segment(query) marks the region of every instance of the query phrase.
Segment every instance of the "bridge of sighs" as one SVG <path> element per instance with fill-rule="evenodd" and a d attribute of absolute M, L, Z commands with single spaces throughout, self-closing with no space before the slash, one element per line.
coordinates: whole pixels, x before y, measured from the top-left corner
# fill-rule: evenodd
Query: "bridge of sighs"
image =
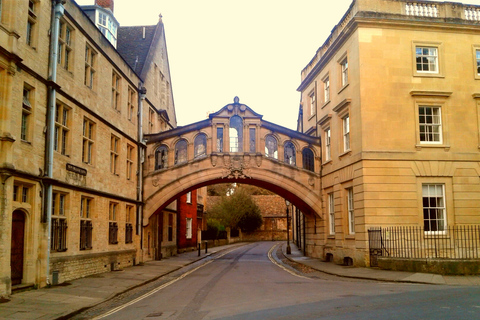
<path fill-rule="evenodd" d="M 225 106 L 217 112 L 210 114 L 208 119 L 160 133 L 145 135 L 147 151 L 144 167 L 144 198 L 145 202 L 143 222 L 146 226 L 150 217 L 164 208 L 179 196 L 191 190 L 207 185 L 232 182 L 255 185 L 273 191 L 291 202 L 304 213 L 321 215 L 320 169 L 320 139 L 266 121 L 258 114 L 235 98 L 234 103 Z"/>

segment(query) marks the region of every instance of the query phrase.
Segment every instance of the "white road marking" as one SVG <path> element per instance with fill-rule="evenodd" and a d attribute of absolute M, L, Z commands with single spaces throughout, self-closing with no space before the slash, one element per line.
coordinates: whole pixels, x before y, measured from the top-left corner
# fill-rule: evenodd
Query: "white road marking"
<path fill-rule="evenodd" d="M 272 254 L 273 250 L 277 248 L 280 244 L 277 244 L 271 248 L 268 253 L 268 257 L 272 263 L 273 263 L 282 269 L 295 276 L 298 277 L 311 280 L 313 279 L 303 276 L 302 276 L 296 273 L 280 264 L 274 259 L 273 258 Z"/>
<path fill-rule="evenodd" d="M 171 285 L 180 280 L 184 278 L 190 274 L 205 266 L 209 264 L 215 260 L 233 251 L 238 249 L 238 247 L 224 253 L 205 263 L 183 274 L 179 277 L 168 282 L 160 286 L 141 296 L 125 304 L 115 308 L 101 315 L 91 319 L 92 320 L 96 320 L 104 318 L 109 316 L 119 311 L 140 301 Z"/>

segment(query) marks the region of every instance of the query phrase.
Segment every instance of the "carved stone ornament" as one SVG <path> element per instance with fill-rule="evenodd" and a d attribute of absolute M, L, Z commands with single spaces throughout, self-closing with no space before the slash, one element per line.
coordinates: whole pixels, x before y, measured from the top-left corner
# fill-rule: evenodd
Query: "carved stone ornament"
<path fill-rule="evenodd" d="M 86 176 L 74 172 L 68 171 L 67 172 L 65 180 L 68 183 L 72 185 L 84 187 L 87 185 L 86 178 Z"/>
<path fill-rule="evenodd" d="M 158 187 L 159 186 L 160 178 L 159 180 L 158 176 L 154 177 L 152 180 L 152 184 L 154 187 Z"/>
<path fill-rule="evenodd" d="M 311 176 L 308 180 L 308 184 L 311 186 L 314 186 L 315 182 L 314 178 L 312 177 Z"/>
<path fill-rule="evenodd" d="M 215 154 L 211 154 L 211 163 L 214 168 L 217 164 L 218 156 Z"/>
<path fill-rule="evenodd" d="M 258 154 L 255 156 L 255 160 L 257 167 L 260 167 L 262 163 L 262 158 L 264 157 L 260 154 Z"/>
<path fill-rule="evenodd" d="M 226 154 L 223 157 L 223 163 L 225 167 L 229 167 L 231 166 L 231 162 L 230 155 Z"/>
<path fill-rule="evenodd" d="M 243 158 L 244 158 L 244 163 L 245 167 L 249 167 L 250 166 L 251 156 L 249 154 L 245 154 Z"/>
<path fill-rule="evenodd" d="M 230 163 L 226 168 L 222 177 L 222 179 L 249 179 L 252 177 L 248 175 L 248 170 L 245 165 L 242 156 L 236 156 L 228 162 Z"/>

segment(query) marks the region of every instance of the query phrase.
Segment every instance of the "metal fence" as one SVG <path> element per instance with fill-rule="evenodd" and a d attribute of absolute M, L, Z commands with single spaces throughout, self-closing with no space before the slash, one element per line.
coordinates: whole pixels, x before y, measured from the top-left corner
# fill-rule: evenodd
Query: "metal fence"
<path fill-rule="evenodd" d="M 433 232 L 425 231 L 423 227 L 409 226 L 403 226 L 379 228 L 375 228 L 368 230 L 369 238 L 369 245 L 371 260 L 371 264 L 375 265 L 376 257 L 382 256 L 398 258 L 421 259 L 480 259 L 480 225 L 461 225 L 446 228 L 444 231 L 437 231 Z"/>

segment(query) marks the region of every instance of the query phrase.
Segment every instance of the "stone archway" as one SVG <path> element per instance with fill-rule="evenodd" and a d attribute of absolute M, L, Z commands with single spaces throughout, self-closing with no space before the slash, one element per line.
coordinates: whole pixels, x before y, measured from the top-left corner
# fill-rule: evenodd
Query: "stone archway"
<path fill-rule="evenodd" d="M 143 224 L 147 226 L 149 218 L 183 193 L 206 185 L 225 182 L 234 182 L 251 184 L 271 190 L 293 203 L 298 208 L 308 215 L 312 214 L 322 218 L 321 187 L 319 170 L 321 162 L 320 139 L 263 120 L 261 116 L 245 105 L 239 103 L 237 98 L 234 103 L 227 105 L 217 112 L 209 115 L 209 119 L 163 132 L 145 135 L 147 148 L 146 153 L 147 157 L 144 166 L 143 194 L 145 203 L 143 214 Z M 176 150 L 180 140 L 184 143 L 184 161 L 178 161 L 177 152 L 162 154 L 162 166 L 157 165 L 159 150 Z M 207 149 L 200 154 L 195 149 L 199 135 L 207 140 L 202 145 Z M 305 151 L 309 151 L 309 160 L 303 159 Z M 285 154 L 285 145 L 296 147 L 288 149 Z M 273 142 L 273 148 L 267 148 L 269 142 Z M 308 162 L 308 166 L 300 165 Z"/>

